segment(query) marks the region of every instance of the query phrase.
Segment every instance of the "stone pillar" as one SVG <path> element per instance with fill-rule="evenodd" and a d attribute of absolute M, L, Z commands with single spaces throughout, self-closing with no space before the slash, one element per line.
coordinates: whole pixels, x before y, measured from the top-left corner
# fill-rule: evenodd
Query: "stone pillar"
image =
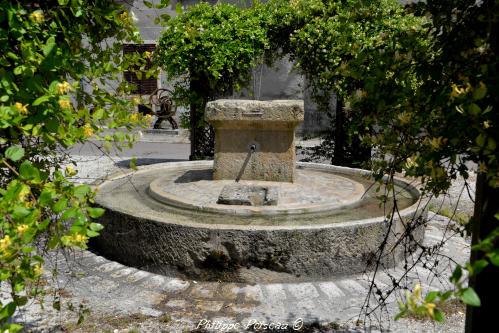
<path fill-rule="evenodd" d="M 282 100 L 268 101 L 246 100 L 217 100 L 207 104 L 205 116 L 207 121 L 215 128 L 215 151 L 213 177 L 216 180 L 226 179 L 237 180 L 255 180 L 289 182 L 293 183 L 296 163 L 294 134 L 296 126 L 304 120 L 304 104 L 302 100 Z"/>

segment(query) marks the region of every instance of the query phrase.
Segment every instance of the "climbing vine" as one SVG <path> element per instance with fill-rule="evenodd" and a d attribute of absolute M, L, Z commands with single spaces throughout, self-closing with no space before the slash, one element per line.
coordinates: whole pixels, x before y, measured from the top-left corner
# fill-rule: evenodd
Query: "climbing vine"
<path fill-rule="evenodd" d="M 180 15 L 169 22 L 159 41 L 155 57 L 156 62 L 165 72 L 168 78 L 173 82 L 177 102 L 190 107 L 190 122 L 192 150 L 190 159 L 197 159 L 213 155 L 213 142 L 206 146 L 206 129 L 207 125 L 204 119 L 204 109 L 207 102 L 214 99 L 232 95 L 233 91 L 238 91 L 247 86 L 251 79 L 251 71 L 253 67 L 262 61 L 262 56 L 268 45 L 266 32 L 262 23 L 264 13 L 260 4 L 250 8 L 244 9 L 228 4 L 210 5 L 206 3 L 200 3 L 190 7 Z"/>
<path fill-rule="evenodd" d="M 47 250 L 76 247 L 85 248 L 89 238 L 98 235 L 103 226 L 93 221 L 104 212 L 93 204 L 94 190 L 86 185 L 73 183 L 69 179 L 77 174 L 69 162 L 65 149 L 99 135 L 104 125 L 110 128 L 135 126 L 148 120 L 129 111 L 133 104 L 123 97 L 130 88 L 124 81 L 111 91 L 109 87 L 116 86 L 123 71 L 133 65 L 138 68 L 143 65 L 142 55 L 122 57 L 122 45 L 126 42 L 139 42 L 138 35 L 127 12 L 113 1 L 54 0 L 40 1 L 19 1 L 1 0 L 0 5 L 0 281 L 9 285 L 12 299 L 0 304 L 0 332 L 17 332 L 23 328 L 11 320 L 18 307 L 27 303 L 29 297 L 37 296 L 37 282 L 43 275 L 43 255 Z M 121 132 L 103 137 L 105 148 L 116 142 L 132 142 L 134 137 Z"/>
<path fill-rule="evenodd" d="M 448 189 L 452 180 L 458 177 L 468 179 L 470 161 L 478 166 L 477 198 L 475 204 L 475 215 L 468 227 L 473 235 L 473 252 L 471 263 L 465 267 L 457 266 L 450 280 L 456 288 L 452 291 L 432 292 L 423 298 L 419 289 L 406 297 L 407 301 L 401 308 L 401 315 L 422 311 L 434 319 L 443 319 L 435 305 L 453 296 L 472 306 L 483 305 L 483 297 L 487 298 L 486 291 L 494 288 L 490 277 L 482 279 L 488 284 L 474 284 L 480 276 L 497 276 L 497 207 L 493 202 L 498 201 L 497 133 L 497 96 L 492 92 L 497 90 L 498 1 L 488 1 L 473 3 L 458 0 L 443 2 L 419 3 L 404 9 L 397 1 L 301 1 L 283 2 L 271 0 L 271 42 L 284 53 L 289 53 L 299 69 L 310 79 L 315 100 L 321 105 L 329 106 L 330 93 L 334 91 L 342 108 L 337 109 L 333 140 L 333 161 L 337 161 L 341 140 L 337 130 L 348 127 L 348 144 L 354 144 L 353 138 L 359 139 L 375 153 L 371 161 L 376 179 L 390 179 L 398 173 L 421 179 L 425 195 L 440 195 Z M 438 249 L 422 245 L 418 247 L 419 261 L 438 254 Z M 400 242 L 411 241 L 411 232 L 425 224 L 424 220 L 415 218 Z M 470 282 L 478 291 L 466 286 L 465 268 L 471 277 Z M 395 208 L 388 216 L 387 223 L 398 213 Z M 344 118 L 338 124 L 338 116 Z M 467 231 L 461 228 L 458 233 Z"/>

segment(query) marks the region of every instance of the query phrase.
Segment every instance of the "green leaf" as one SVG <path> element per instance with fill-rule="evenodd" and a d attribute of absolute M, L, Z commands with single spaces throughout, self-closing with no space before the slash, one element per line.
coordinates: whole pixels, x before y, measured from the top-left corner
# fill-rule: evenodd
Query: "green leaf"
<path fill-rule="evenodd" d="M 13 210 L 12 214 L 12 218 L 16 220 L 20 220 L 24 218 L 30 214 L 31 212 L 30 210 L 24 207 L 20 206 L 16 206 Z"/>
<path fill-rule="evenodd" d="M 81 199 L 90 192 L 91 192 L 91 188 L 87 185 L 79 185 L 74 188 L 73 191 L 74 196 L 78 198 L 79 199 Z"/>
<path fill-rule="evenodd" d="M 454 292 L 452 291 L 448 291 L 446 292 L 441 295 L 440 296 L 440 301 L 443 302 L 444 302 L 452 296 L 454 295 Z"/>
<path fill-rule="evenodd" d="M 153 4 L 149 1 L 144 0 L 143 2 L 146 7 L 151 8 L 153 7 Z"/>
<path fill-rule="evenodd" d="M 42 222 L 37 225 L 39 231 L 40 230 L 45 230 L 47 228 L 51 221 L 49 218 L 47 218 L 42 221 Z"/>
<path fill-rule="evenodd" d="M 26 246 L 21 248 L 22 252 L 27 254 L 28 253 L 34 252 L 35 250 L 35 248 L 34 247 L 30 247 Z"/>
<path fill-rule="evenodd" d="M 4 332 L 15 333 L 20 332 L 23 328 L 24 327 L 18 324 L 8 323 L 9 324 L 4 324 L 2 327 L 3 330 L 4 328 Z"/>
<path fill-rule="evenodd" d="M 23 306 L 28 303 L 28 298 L 25 296 L 21 296 L 23 297 L 15 297 L 15 301 L 18 306 Z"/>
<path fill-rule="evenodd" d="M 106 211 L 102 208 L 96 207 L 88 207 L 87 210 L 88 213 L 91 218 L 97 218 L 101 217 L 104 213 Z"/>
<path fill-rule="evenodd" d="M 58 85 L 60 82 L 56 80 L 54 80 L 54 82 L 53 80 L 49 86 L 49 89 L 50 93 L 55 94 L 57 93 L 57 89 Z"/>
<path fill-rule="evenodd" d="M 486 140 L 485 134 L 482 133 L 478 135 L 475 140 L 477 144 L 479 147 L 483 147 L 485 144 L 485 138 Z"/>
<path fill-rule="evenodd" d="M 129 167 L 133 170 L 137 170 L 137 164 L 136 166 L 137 159 L 138 158 L 134 157 L 130 160 Z"/>
<path fill-rule="evenodd" d="M 53 200 L 56 196 L 55 191 L 46 189 L 44 190 L 43 190 L 38 199 L 39 204 L 43 207 L 46 206 L 48 206 Z"/>
<path fill-rule="evenodd" d="M 10 318 L 14 314 L 16 309 L 16 305 L 14 302 L 10 302 L 1 308 L 0 313 L 0 321 L 2 321 L 6 319 L 6 318 Z"/>
<path fill-rule="evenodd" d="M 39 170 L 35 167 L 34 167 L 30 161 L 26 160 L 21 165 L 19 171 L 21 177 L 26 180 L 32 180 L 36 182 L 40 182 L 40 174 Z"/>
<path fill-rule="evenodd" d="M 59 5 L 63 6 L 68 4 L 69 2 L 69 0 L 58 0 Z"/>
<path fill-rule="evenodd" d="M 68 200 L 66 198 L 62 198 L 53 205 L 53 208 L 52 208 L 55 213 L 59 213 L 63 211 L 67 206 L 67 204 Z"/>
<path fill-rule="evenodd" d="M 472 267 L 473 269 L 473 275 L 479 274 L 484 268 L 488 266 L 488 262 L 484 259 L 482 259 L 474 262 Z"/>
<path fill-rule="evenodd" d="M 60 242 L 60 238 L 56 236 L 55 236 L 53 237 L 52 237 L 48 243 L 48 245 L 49 249 L 53 249 L 57 247 L 57 246 Z"/>
<path fill-rule="evenodd" d="M 471 103 L 468 107 L 470 114 L 477 116 L 481 113 L 481 109 L 477 104 L 473 103 Z"/>
<path fill-rule="evenodd" d="M 499 266 L 499 249 L 498 249 L 493 252 L 488 254 L 490 261 L 493 265 L 498 266 Z"/>
<path fill-rule="evenodd" d="M 461 279 L 462 274 L 462 270 L 461 266 L 458 265 L 455 269 L 450 279 L 451 282 L 456 283 Z"/>
<path fill-rule="evenodd" d="M 19 160 L 24 156 L 25 152 L 24 148 L 19 145 L 15 145 L 8 148 L 5 153 L 5 157 L 15 162 Z"/>
<path fill-rule="evenodd" d="M 433 291 L 429 293 L 428 293 L 425 298 L 425 302 L 429 302 L 429 303 L 434 301 L 437 297 L 439 294 L 439 292 L 437 291 Z"/>
<path fill-rule="evenodd" d="M 435 321 L 439 322 L 443 322 L 444 320 L 444 316 L 442 312 L 440 310 L 436 309 L 434 311 L 434 317 Z"/>
<path fill-rule="evenodd" d="M 90 225 L 90 229 L 94 231 L 102 231 L 100 230 L 104 229 L 104 226 L 102 224 L 98 223 L 91 223 Z"/>
<path fill-rule="evenodd" d="M 493 151 L 496 149 L 497 145 L 494 139 L 492 138 L 488 138 L 487 143 L 487 149 Z"/>
<path fill-rule="evenodd" d="M 103 118 L 104 116 L 104 109 L 102 108 L 97 109 L 95 112 L 94 112 L 92 116 L 94 120 L 99 120 Z"/>
<path fill-rule="evenodd" d="M 61 220 L 68 220 L 72 218 L 74 218 L 81 214 L 79 210 L 80 209 L 76 207 L 72 207 L 64 212 L 61 217 Z"/>
<path fill-rule="evenodd" d="M 475 306 L 477 307 L 481 305 L 480 299 L 479 298 L 475 291 L 470 286 L 462 291 L 460 298 L 464 303 L 469 305 L 471 306 Z"/>
<path fill-rule="evenodd" d="M 478 100 L 482 99 L 486 96 L 487 90 L 487 89 L 486 85 L 482 82 L 481 81 L 479 85 L 473 92 L 473 98 L 474 100 Z"/>
<path fill-rule="evenodd" d="M 170 0 L 166 1 L 161 0 L 159 4 L 156 4 L 155 8 L 160 9 L 167 7 L 169 5 L 169 1 Z"/>
<path fill-rule="evenodd" d="M 42 96 L 36 99 L 32 104 L 33 106 L 37 106 L 50 100 L 50 96 L 46 95 L 45 95 L 43 96 Z"/>
<path fill-rule="evenodd" d="M 52 37 L 49 37 L 44 47 L 42 48 L 44 56 L 48 56 L 53 50 L 56 45 L 55 41 L 55 37 L 54 36 L 50 36 Z M 60 0 L 58 1 L 61 2 Z"/>
<path fill-rule="evenodd" d="M 177 2 L 175 9 L 176 13 L 180 15 L 181 13 L 182 15 L 183 10 L 181 2 Z"/>
<path fill-rule="evenodd" d="M 95 231 L 91 230 L 87 230 L 86 235 L 89 237 L 94 237 L 99 236 L 99 233 Z"/>

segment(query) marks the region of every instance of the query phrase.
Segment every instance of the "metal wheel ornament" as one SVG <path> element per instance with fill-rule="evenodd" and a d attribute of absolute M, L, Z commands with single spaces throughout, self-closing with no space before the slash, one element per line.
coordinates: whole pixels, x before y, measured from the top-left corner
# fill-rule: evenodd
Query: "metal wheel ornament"
<path fill-rule="evenodd" d="M 149 100 L 151 105 L 160 106 L 160 111 L 156 113 L 158 119 L 154 125 L 154 128 L 161 128 L 161 122 L 164 120 L 168 120 L 170 123 L 173 129 L 178 129 L 178 125 L 173 117 L 176 113 L 177 107 L 172 98 L 173 93 L 171 90 L 164 88 L 158 88 L 150 95 Z"/>

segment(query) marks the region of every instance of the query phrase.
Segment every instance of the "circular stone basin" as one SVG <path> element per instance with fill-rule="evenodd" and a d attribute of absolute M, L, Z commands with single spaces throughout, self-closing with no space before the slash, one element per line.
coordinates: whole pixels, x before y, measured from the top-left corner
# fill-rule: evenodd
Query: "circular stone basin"
<path fill-rule="evenodd" d="M 399 212 L 390 224 L 385 217 L 392 209 L 389 204 L 382 206 L 376 196 L 385 191 L 376 192 L 378 185 L 370 179 L 368 171 L 313 163 L 297 163 L 296 183 L 240 181 L 241 185 L 278 187 L 279 197 L 277 206 L 249 206 L 216 204 L 223 186 L 236 183 L 230 180 L 216 181 L 211 180 L 212 161 L 195 161 L 157 164 L 141 167 L 136 171 L 121 173 L 101 183 L 96 202 L 107 210 L 101 221 L 106 227 L 92 245 L 99 253 L 125 264 L 154 272 L 193 278 L 251 282 L 266 281 L 312 280 L 325 279 L 335 275 L 343 275 L 363 272 L 373 264 L 380 245 L 386 240 L 386 252 L 380 257 L 384 265 L 392 266 L 402 259 L 406 244 L 396 245 L 396 240 L 416 217 L 425 216 L 424 205 L 418 199 L 420 195 L 417 189 L 404 180 L 396 179 L 397 205 Z M 421 226 L 413 233 L 415 241 L 422 241 L 424 230 Z"/>
<path fill-rule="evenodd" d="M 250 187 L 273 187 L 279 192 L 278 205 L 272 206 L 249 206 L 218 204 L 217 200 L 224 186 L 235 184 L 234 180 L 212 180 L 212 168 L 194 169 L 188 166 L 183 168 L 179 167 L 167 171 L 160 178 L 151 182 L 149 188 L 149 195 L 160 202 L 176 207 L 216 213 L 234 215 L 254 215 L 297 214 L 326 211 L 342 207 L 352 206 L 359 202 L 365 192 L 365 187 L 360 183 L 354 180 L 346 178 L 337 174 L 307 169 L 296 170 L 296 179 L 294 183 L 261 181 L 248 181 L 242 180 L 237 184 Z"/>

